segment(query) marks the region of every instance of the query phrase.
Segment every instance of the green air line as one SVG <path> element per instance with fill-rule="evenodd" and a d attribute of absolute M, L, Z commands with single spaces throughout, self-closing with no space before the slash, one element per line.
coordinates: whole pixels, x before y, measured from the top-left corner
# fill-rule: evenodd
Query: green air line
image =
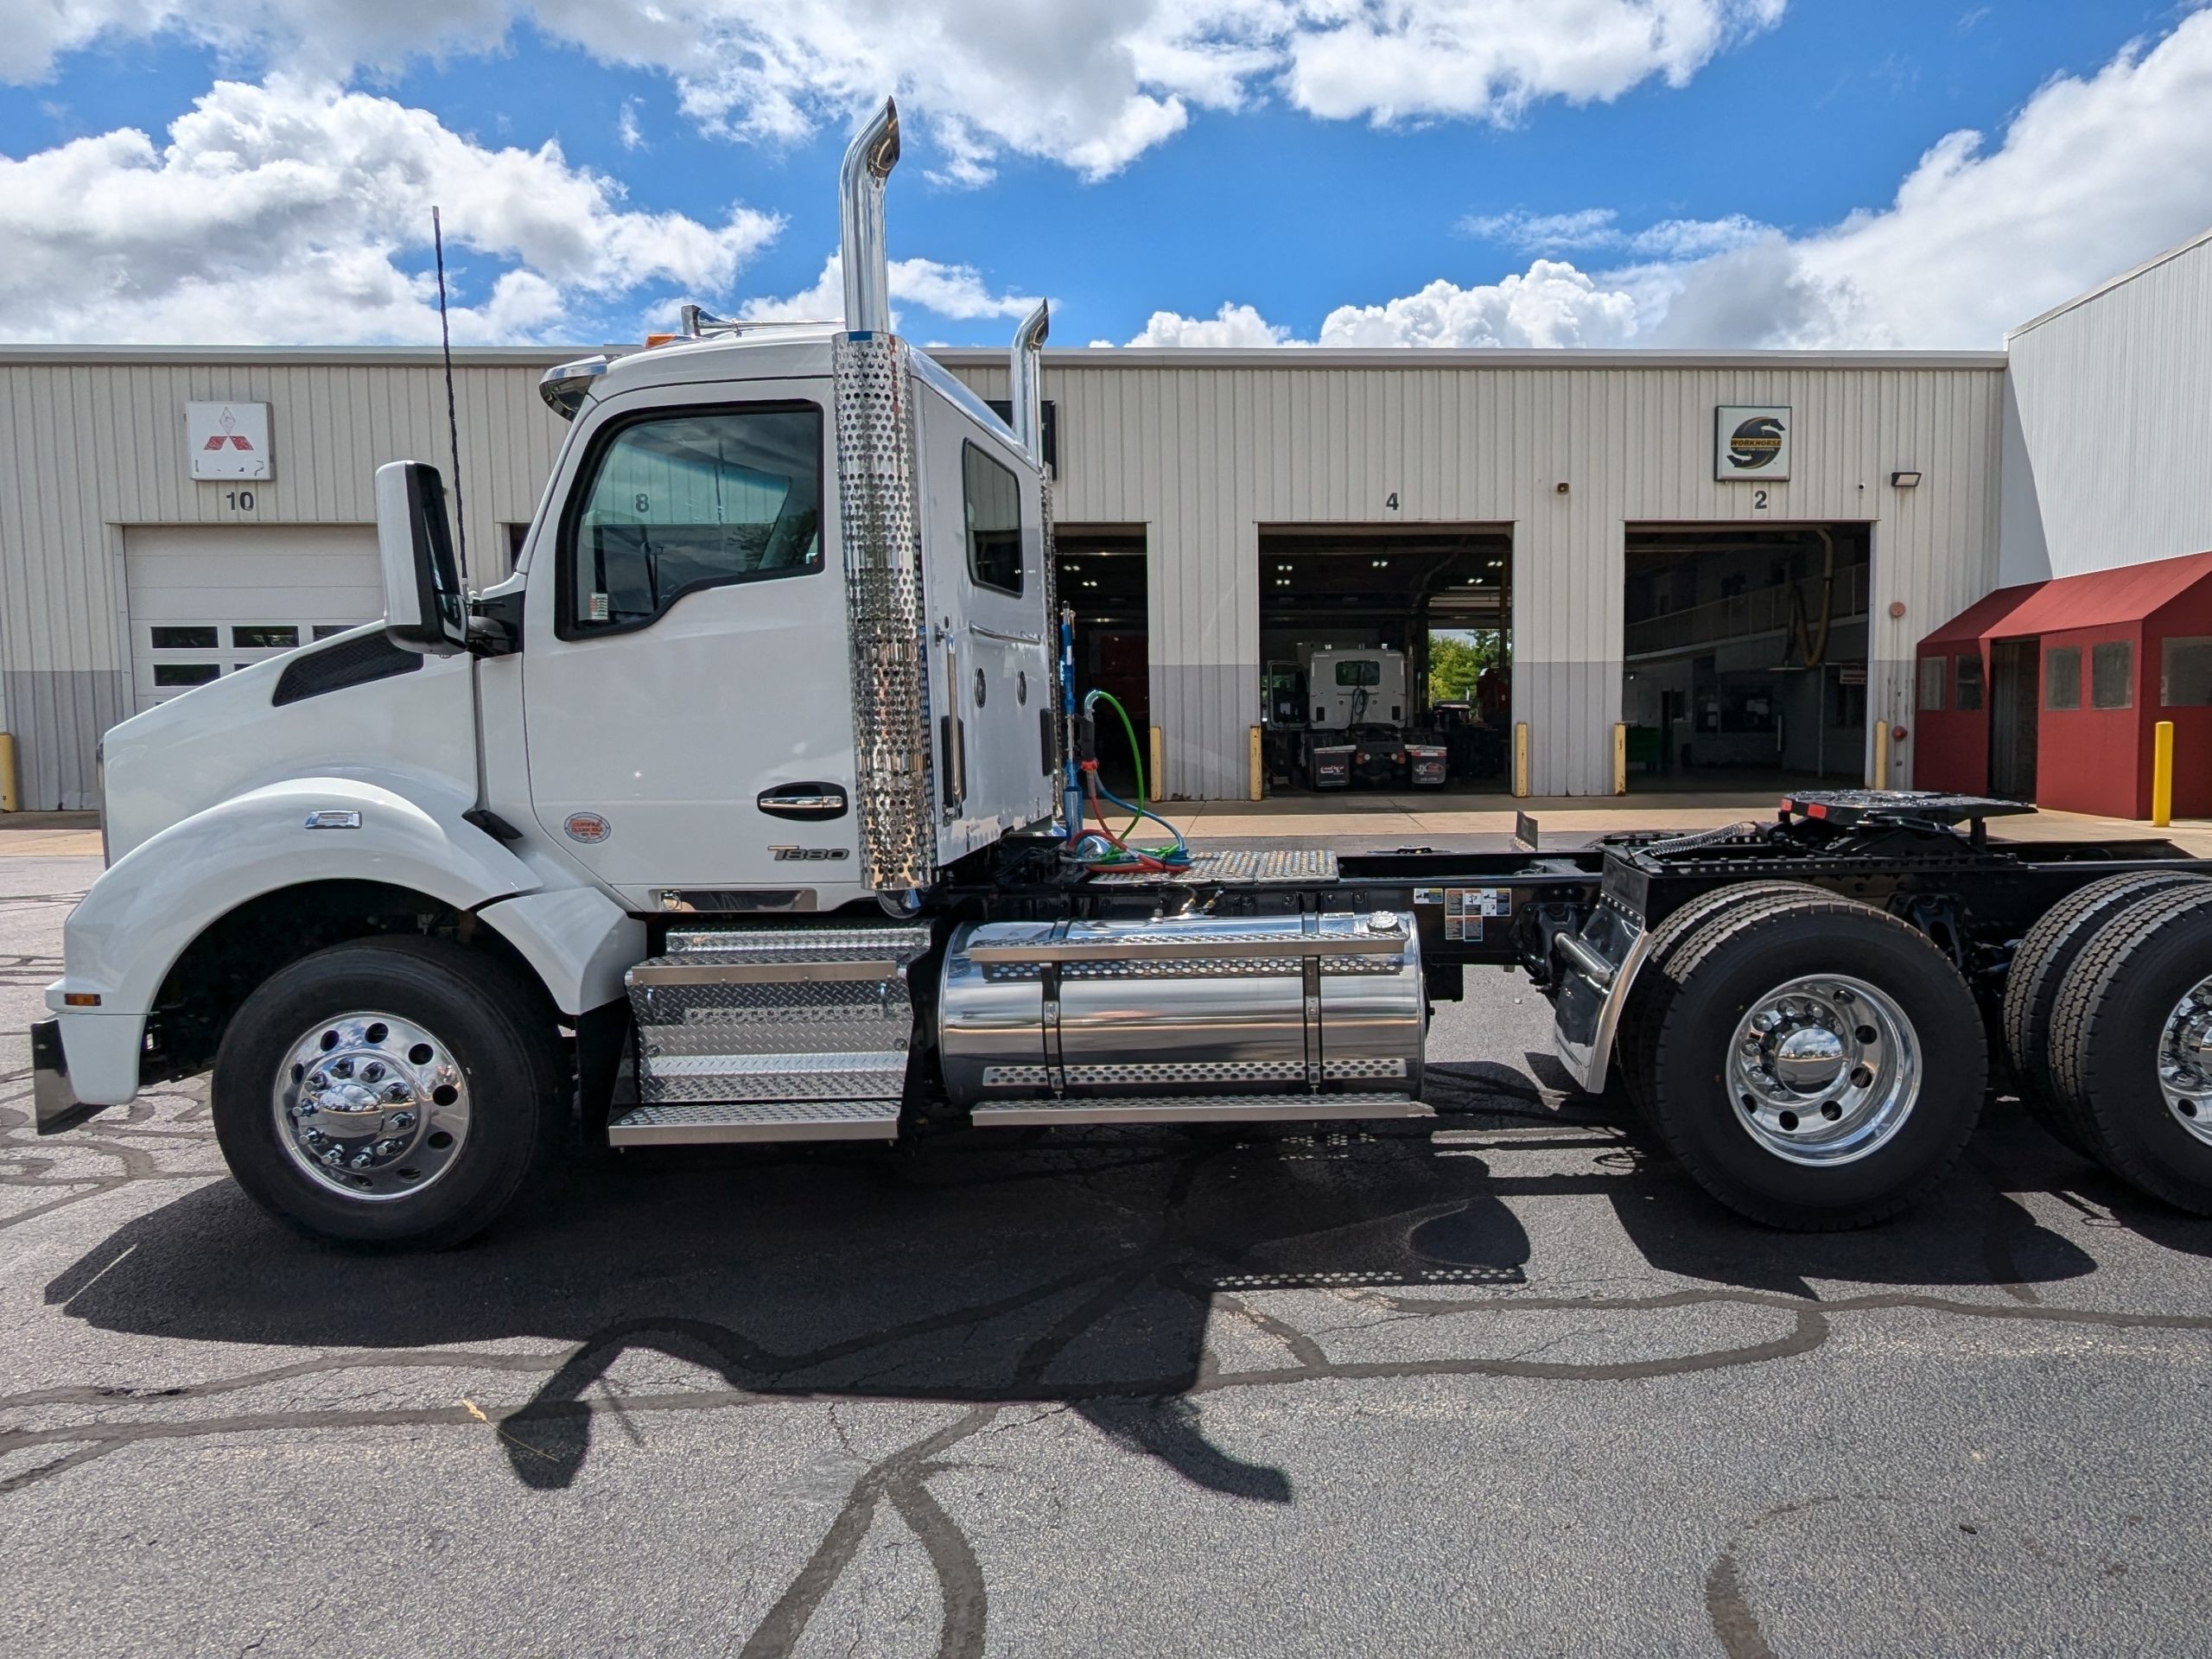
<path fill-rule="evenodd" d="M 1111 705 L 1123 728 L 1131 749 L 1136 779 L 1135 804 L 1139 811 L 1122 836 L 1125 842 L 1141 829 L 1145 816 L 1141 810 L 1146 802 L 1143 754 L 1135 735 L 1133 723 L 1117 698 L 1103 690 L 1092 690 L 1085 697 L 1086 709 L 1095 701 L 1103 701 Z M 1137 850 L 1156 855 L 1173 849 L 1137 849 Z"/>
<path fill-rule="evenodd" d="M 1143 756 L 1134 731 L 1134 726 L 1122 706 L 1112 694 L 1102 690 L 1096 690 L 1090 694 L 1090 698 L 1106 702 L 1113 708 L 1123 728 L 1131 749 L 1136 779 L 1135 805 L 1141 810 L 1146 802 Z"/>

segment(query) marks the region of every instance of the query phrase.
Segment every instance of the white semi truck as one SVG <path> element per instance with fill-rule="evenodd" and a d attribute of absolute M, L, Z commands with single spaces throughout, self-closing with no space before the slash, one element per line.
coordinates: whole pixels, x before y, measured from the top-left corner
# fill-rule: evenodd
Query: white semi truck
<path fill-rule="evenodd" d="M 1421 1118 L 1427 1010 L 1480 963 L 1524 970 L 1556 1001 L 1559 1054 L 1588 1090 L 1616 1075 L 1682 1166 L 1724 1203 L 1770 1224 L 1828 1229 L 1873 1222 L 1929 1190 L 1964 1147 L 1997 1064 L 2058 1135 L 2153 1194 L 2212 1212 L 2212 878 L 2163 840 L 2008 846 L 1986 833 L 2002 802 L 1856 791 L 1787 798 L 1774 822 L 1684 838 L 1633 834 L 1573 854 L 1199 853 L 1114 827 L 1066 664 L 1037 416 L 1042 307 L 1016 336 L 1010 426 L 889 327 L 881 202 L 899 140 L 888 105 L 847 154 L 842 202 L 847 327 L 737 329 L 694 313 L 676 344 L 553 370 L 543 392 L 574 423 L 512 579 L 469 594 L 455 574 L 437 473 L 406 461 L 378 475 L 387 620 L 226 677 L 115 728 L 104 746 L 107 868 L 67 922 L 65 969 L 32 1035 L 38 1128 L 56 1134 L 155 1084 L 208 1072 L 213 1124 L 235 1178 L 267 1210 L 311 1235 L 369 1246 L 449 1245 L 490 1224 L 555 1142 L 624 1147 L 915 1136 L 935 1127 Z"/>

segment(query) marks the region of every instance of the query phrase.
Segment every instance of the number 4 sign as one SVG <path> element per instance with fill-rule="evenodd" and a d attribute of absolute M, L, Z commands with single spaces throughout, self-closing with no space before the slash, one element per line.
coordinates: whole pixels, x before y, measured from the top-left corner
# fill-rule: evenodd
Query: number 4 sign
<path fill-rule="evenodd" d="M 269 435 L 269 404 L 257 403 L 191 403 L 186 405 L 187 442 L 191 476 L 196 480 L 267 480 L 273 476 Z"/>

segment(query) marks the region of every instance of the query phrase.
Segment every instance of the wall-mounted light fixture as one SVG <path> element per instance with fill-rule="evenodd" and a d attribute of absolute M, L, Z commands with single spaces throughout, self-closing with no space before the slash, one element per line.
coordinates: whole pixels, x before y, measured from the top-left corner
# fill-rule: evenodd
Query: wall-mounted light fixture
<path fill-rule="evenodd" d="M 1893 487 L 1903 488 L 1916 487 L 1922 482 L 1923 474 L 1918 470 L 1898 470 L 1891 474 L 1890 481 Z"/>

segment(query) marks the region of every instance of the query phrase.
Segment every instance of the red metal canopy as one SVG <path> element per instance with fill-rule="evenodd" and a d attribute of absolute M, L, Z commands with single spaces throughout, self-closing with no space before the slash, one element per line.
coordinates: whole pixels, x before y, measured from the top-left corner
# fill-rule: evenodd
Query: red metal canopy
<path fill-rule="evenodd" d="M 2030 597 L 2005 618 L 1990 637 L 2016 637 L 2116 626 L 2145 620 L 2212 575 L 2212 553 L 2202 553 L 2048 581 L 2038 587 Z"/>
<path fill-rule="evenodd" d="M 2148 619 L 2212 575 L 2212 551 L 2002 588 L 1986 596 L 1920 641 L 1920 651 L 1962 648 L 1980 642 L 2124 625 Z"/>
<path fill-rule="evenodd" d="M 2007 629 L 2002 626 L 2007 618 L 2035 595 L 2045 583 L 2027 583 L 1999 589 L 1980 600 L 1920 641 L 1920 648 L 1968 646 Z"/>

